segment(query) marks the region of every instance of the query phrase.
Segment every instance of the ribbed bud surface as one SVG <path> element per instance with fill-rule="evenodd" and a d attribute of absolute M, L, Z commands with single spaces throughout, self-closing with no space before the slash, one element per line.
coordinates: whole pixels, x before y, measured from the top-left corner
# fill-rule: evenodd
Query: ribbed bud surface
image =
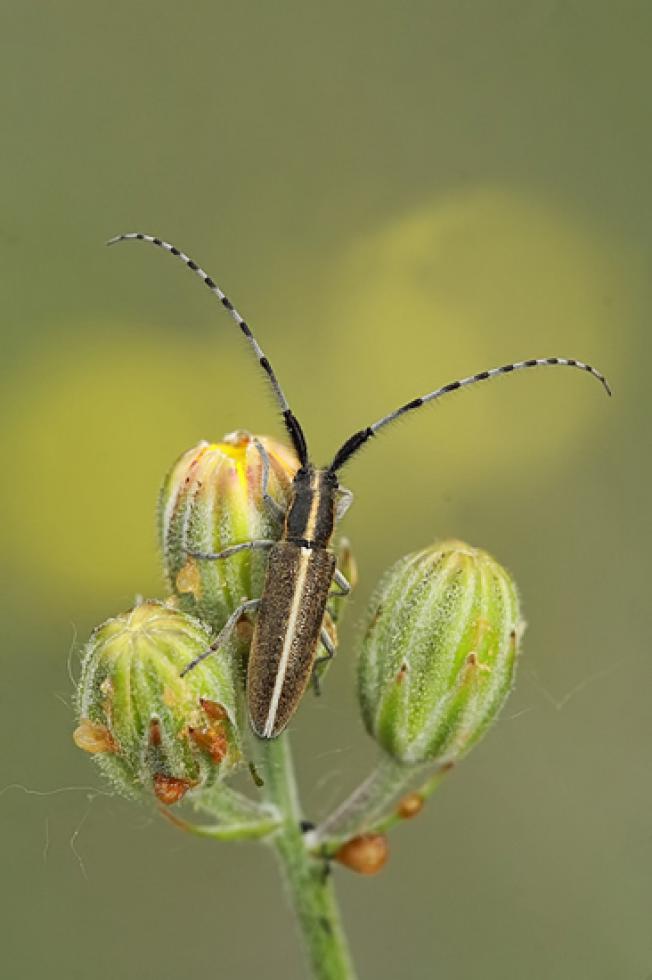
<path fill-rule="evenodd" d="M 149 600 L 97 627 L 87 644 L 77 696 L 79 725 L 74 735 L 77 746 L 93 754 L 104 772 L 124 795 L 135 797 L 142 790 L 153 792 L 162 803 L 175 803 L 190 789 L 207 786 L 234 768 L 241 758 L 235 723 L 235 698 L 230 664 L 226 654 L 212 654 L 181 678 L 182 668 L 211 645 L 212 636 L 209 628 L 192 617 L 162 603 Z"/>
<path fill-rule="evenodd" d="M 282 528 L 264 506 L 262 497 L 263 461 L 254 439 L 264 446 L 270 461 L 268 493 L 285 511 L 291 482 L 298 465 L 293 453 L 281 443 L 265 436 L 253 437 L 242 430 L 228 435 L 219 443 L 202 442 L 181 456 L 169 472 L 162 487 L 159 504 L 159 528 L 165 575 L 170 591 L 178 597 L 180 608 L 209 622 L 215 629 L 219 629 L 243 598 L 256 598 L 261 594 L 267 560 L 266 552 L 245 551 L 227 558 L 210 561 L 190 557 L 188 552 L 219 552 L 233 545 L 259 539 L 277 539 Z"/>
<path fill-rule="evenodd" d="M 507 572 L 485 552 L 451 540 L 402 559 L 385 574 L 370 603 L 358 666 L 359 701 L 367 730 L 392 757 L 408 765 L 430 761 L 451 762 L 461 757 L 483 734 L 500 709 L 512 685 L 520 628 L 519 602 L 515 586 Z"/>

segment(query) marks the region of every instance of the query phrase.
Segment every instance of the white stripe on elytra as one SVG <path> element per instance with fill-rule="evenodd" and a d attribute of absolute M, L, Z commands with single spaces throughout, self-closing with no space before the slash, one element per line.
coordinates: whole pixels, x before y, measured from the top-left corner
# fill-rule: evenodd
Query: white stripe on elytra
<path fill-rule="evenodd" d="M 294 639 L 297 618 L 303 595 L 303 591 L 312 549 L 306 548 L 300 548 L 300 559 L 295 588 L 283 646 L 277 670 L 273 692 L 267 717 L 263 731 L 263 737 L 271 737 L 276 719 L 281 694 L 285 680 L 292 643 Z M 320 495 L 318 491 L 319 480 L 318 473 L 314 472 L 311 481 L 311 487 L 312 495 L 311 506 L 304 532 L 305 539 L 310 540 L 314 531 L 320 499 Z"/>
<path fill-rule="evenodd" d="M 268 714 L 263 731 L 263 737 L 272 737 L 278 707 L 288 665 L 290 652 L 294 638 L 297 619 L 303 596 L 303 591 L 309 562 L 313 549 L 301 548 L 298 573 L 283 646 L 276 676 L 275 683 Z"/>

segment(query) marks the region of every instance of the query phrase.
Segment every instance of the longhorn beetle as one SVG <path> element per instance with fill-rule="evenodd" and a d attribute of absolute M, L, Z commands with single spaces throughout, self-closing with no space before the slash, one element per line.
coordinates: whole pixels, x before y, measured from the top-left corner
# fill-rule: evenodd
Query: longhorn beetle
<path fill-rule="evenodd" d="M 260 738 L 274 738 L 282 732 L 297 708 L 311 675 L 317 684 L 316 666 L 334 656 L 334 646 L 322 623 L 329 596 L 346 594 L 351 588 L 336 567 L 336 557 L 329 549 L 336 520 L 342 517 L 353 496 L 339 485 L 338 473 L 368 440 L 401 416 L 454 391 L 497 376 L 524 369 L 558 365 L 582 369 L 597 378 L 610 396 L 611 390 L 605 377 L 593 367 L 576 359 L 553 357 L 531 359 L 503 365 L 450 383 L 410 401 L 350 436 L 340 447 L 327 467 L 317 468 L 311 463 L 302 427 L 291 409 L 272 367 L 248 325 L 218 285 L 188 255 L 162 239 L 141 233 L 126 233 L 109 240 L 108 245 L 127 240 L 146 241 L 177 257 L 204 282 L 233 318 L 253 350 L 273 389 L 284 423 L 300 463 L 293 480 L 287 510 L 279 515 L 284 520 L 280 540 L 256 540 L 232 545 L 218 553 L 192 552 L 193 557 L 206 560 L 221 560 L 248 549 L 268 549 L 269 557 L 261 599 L 247 599 L 232 613 L 211 647 L 184 668 L 184 675 L 203 659 L 223 646 L 244 612 L 258 610 L 249 654 L 246 694 L 252 728 Z M 261 444 L 256 444 L 263 461 L 262 492 L 267 507 L 279 508 L 266 491 L 270 463 Z M 320 638 L 327 655 L 317 658 L 317 649 Z M 340 592 L 330 592 L 334 580 Z"/>

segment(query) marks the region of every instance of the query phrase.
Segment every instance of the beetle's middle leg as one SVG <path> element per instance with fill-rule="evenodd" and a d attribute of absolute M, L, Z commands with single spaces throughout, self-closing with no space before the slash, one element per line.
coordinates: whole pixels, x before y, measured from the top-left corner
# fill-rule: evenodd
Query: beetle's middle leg
<path fill-rule="evenodd" d="M 329 592 L 328 610 L 334 623 L 338 621 L 342 614 L 345 604 L 342 600 L 348 596 L 357 583 L 357 569 L 348 539 L 342 538 L 336 551 L 337 565 L 333 578 L 336 588 Z"/>
<path fill-rule="evenodd" d="M 333 579 L 338 587 L 337 590 L 329 592 L 329 599 L 336 598 L 341 598 L 349 595 L 352 590 L 353 586 L 340 570 L 336 568 L 334 572 Z"/>
<path fill-rule="evenodd" d="M 318 668 L 322 665 L 327 663 L 335 657 L 336 647 L 326 627 L 322 627 L 320 635 L 321 642 L 326 650 L 326 654 L 317 658 L 313 665 L 311 679 L 315 695 L 319 696 L 321 693 L 320 680 Z"/>
<path fill-rule="evenodd" d="M 219 649 L 227 642 L 244 613 L 255 610 L 260 604 L 261 599 L 250 599 L 242 602 L 233 612 L 229 617 L 217 636 L 214 642 L 203 652 L 192 660 L 181 672 L 180 676 L 183 677 L 201 662 Z"/>

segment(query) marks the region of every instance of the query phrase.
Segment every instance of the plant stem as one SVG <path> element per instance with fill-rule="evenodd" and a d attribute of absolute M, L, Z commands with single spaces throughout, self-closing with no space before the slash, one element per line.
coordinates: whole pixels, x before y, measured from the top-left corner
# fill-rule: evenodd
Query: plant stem
<path fill-rule="evenodd" d="M 168 821 L 180 829 L 198 836 L 225 841 L 263 838 L 278 829 L 280 821 L 275 809 L 265 804 L 257 803 L 230 787 L 223 781 L 217 785 L 204 790 L 195 802 L 195 809 L 217 819 L 217 823 L 207 824 L 188 821 L 164 806 L 159 807 L 160 814 Z"/>
<path fill-rule="evenodd" d="M 424 802 L 430 797 L 439 786 L 446 775 L 453 767 L 449 765 L 445 765 L 438 769 L 422 784 L 416 789 L 415 794 Z M 371 829 L 374 833 L 384 833 L 391 829 L 392 827 L 410 817 L 403 814 L 400 809 L 394 808 L 390 813 L 386 814 L 384 818 L 375 823 Z"/>
<path fill-rule="evenodd" d="M 307 835 L 306 843 L 309 848 L 326 855 L 333 855 L 342 844 L 353 837 L 363 834 L 384 832 L 405 818 L 397 807 L 397 798 L 417 785 L 417 793 L 425 800 L 433 793 L 451 767 L 448 763 L 440 766 L 424 781 L 420 781 L 431 766 L 427 765 L 407 766 L 399 763 L 384 754 L 369 777 L 356 788 L 350 796 L 313 831 Z"/>
<path fill-rule="evenodd" d="M 337 849 L 337 845 L 361 833 L 365 832 L 384 817 L 397 798 L 423 771 L 422 767 L 409 767 L 401 765 L 383 753 L 375 769 L 353 792 L 341 805 L 322 822 L 310 836 L 312 846 L 328 843 L 329 851 Z"/>
<path fill-rule="evenodd" d="M 164 818 L 178 828 L 194 835 L 222 841 L 228 841 L 252 839 L 258 839 L 267 836 L 277 828 L 279 822 L 270 817 L 266 820 L 262 819 L 257 823 L 252 821 L 239 824 L 234 822 L 230 823 L 219 823 L 212 825 L 192 823 L 172 813 L 168 809 L 161 807 L 160 812 Z"/>
<path fill-rule="evenodd" d="M 275 808 L 254 801 L 221 781 L 220 783 L 204 790 L 196 801 L 195 806 L 198 811 L 208 813 L 227 828 L 232 825 L 249 826 L 261 826 L 265 824 L 276 825 L 278 820 Z"/>
<path fill-rule="evenodd" d="M 270 740 L 257 740 L 257 752 L 260 771 L 264 781 L 263 791 L 267 801 L 275 807 L 281 818 L 281 827 L 268 839 L 274 844 L 283 872 L 291 903 L 294 909 L 314 976 L 318 980 L 355 980 L 355 973 L 342 927 L 331 879 L 324 861 L 312 856 L 307 849 L 300 825 L 302 817 L 297 792 L 293 765 L 287 733 Z"/>

